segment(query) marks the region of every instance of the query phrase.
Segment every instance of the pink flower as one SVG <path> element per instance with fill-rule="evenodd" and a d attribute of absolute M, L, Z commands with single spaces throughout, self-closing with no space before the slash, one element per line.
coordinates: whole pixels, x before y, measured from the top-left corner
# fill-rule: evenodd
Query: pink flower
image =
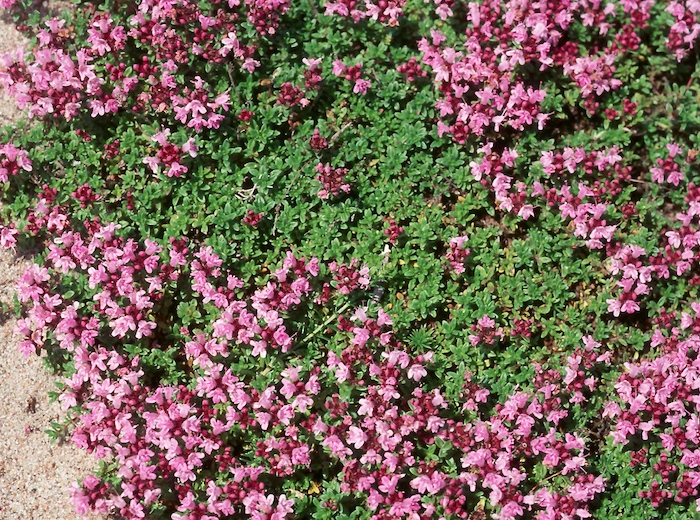
<path fill-rule="evenodd" d="M 423 366 L 418 364 L 413 364 L 409 369 L 407 374 L 409 378 L 415 380 L 413 381 L 418 381 L 427 375 L 427 371 Z"/>
<path fill-rule="evenodd" d="M 370 86 L 371 86 L 371 82 L 367 80 L 359 78 L 355 81 L 355 83 L 353 89 L 353 93 L 360 93 L 364 95 L 367 91 Z"/>
<path fill-rule="evenodd" d="M 403 474 L 394 474 L 390 475 L 385 475 L 381 477 L 380 482 L 378 489 L 382 492 L 389 495 L 394 493 L 397 485 L 399 481 L 403 476 Z"/>
<path fill-rule="evenodd" d="M 615 299 L 607 299 L 606 302 L 608 305 L 608 312 L 612 312 L 615 317 L 619 317 L 621 310 L 621 303 L 619 300 Z"/>
<path fill-rule="evenodd" d="M 682 451 L 683 455 L 679 463 L 686 465 L 690 468 L 695 468 L 700 467 L 700 450 L 698 449 L 692 451 L 688 449 L 685 449 Z"/>
<path fill-rule="evenodd" d="M 384 498 L 374 489 L 370 489 L 368 498 L 367 499 L 367 505 L 372 511 L 376 510 L 379 506 L 384 503 Z"/>
<path fill-rule="evenodd" d="M 244 64 L 240 67 L 244 70 L 250 73 L 253 73 L 255 69 L 261 65 L 262 64 L 258 61 L 251 58 L 246 58 Z"/>
<path fill-rule="evenodd" d="M 586 463 L 585 457 L 580 456 L 576 456 L 570 458 L 565 461 L 564 468 L 561 473 L 565 475 L 571 472 L 578 472 Z"/>
<path fill-rule="evenodd" d="M 0 246 L 6 249 L 14 249 L 17 242 L 15 237 L 18 235 L 19 231 L 12 226 L 2 226 L 2 230 L 0 233 Z"/>
<path fill-rule="evenodd" d="M 344 75 L 346 68 L 346 66 L 339 60 L 335 60 L 332 65 L 332 73 L 336 76 L 340 76 Z"/>
<path fill-rule="evenodd" d="M 336 380 L 340 383 L 347 381 L 350 376 L 350 371 L 347 366 L 343 363 L 339 363 L 336 368 L 335 373 Z"/>
<path fill-rule="evenodd" d="M 352 455 L 352 451 L 344 445 L 337 435 L 331 435 L 325 439 L 322 443 L 325 447 L 329 448 L 332 454 L 342 460 Z"/>
<path fill-rule="evenodd" d="M 348 444 L 352 444 L 356 449 L 360 449 L 364 445 L 368 438 L 365 432 L 364 432 L 359 428 L 355 426 L 350 426 L 348 434 L 347 439 Z"/>

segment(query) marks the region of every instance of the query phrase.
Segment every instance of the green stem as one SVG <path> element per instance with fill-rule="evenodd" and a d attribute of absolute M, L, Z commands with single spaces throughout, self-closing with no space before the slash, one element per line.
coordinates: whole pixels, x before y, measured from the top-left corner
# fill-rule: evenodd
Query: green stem
<path fill-rule="evenodd" d="M 340 314 L 344 312 L 350 305 L 350 302 L 346 302 L 337 312 L 328 318 L 313 331 L 298 343 L 297 347 L 306 343 L 323 330 L 333 321 L 337 319 Z"/>

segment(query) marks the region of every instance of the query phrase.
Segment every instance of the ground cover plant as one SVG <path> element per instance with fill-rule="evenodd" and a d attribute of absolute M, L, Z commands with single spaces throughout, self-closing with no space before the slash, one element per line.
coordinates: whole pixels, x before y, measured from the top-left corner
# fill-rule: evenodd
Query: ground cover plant
<path fill-rule="evenodd" d="M 25 355 L 42 354 L 58 379 L 56 395 L 67 415 L 48 432 L 94 453 L 97 469 L 71 490 L 79 514 L 95 510 L 126 519 L 457 518 L 538 519 L 695 518 L 700 507 L 700 237 L 698 37 L 700 6 L 696 1 L 423 1 L 123 0 L 45 6 L 23 0 L 1 2 L 32 44 L 3 58 L 0 83 L 29 115 L 24 123 L 2 130 L 0 169 L 4 214 L 0 245 L 36 254 L 17 287 L 18 330 Z"/>

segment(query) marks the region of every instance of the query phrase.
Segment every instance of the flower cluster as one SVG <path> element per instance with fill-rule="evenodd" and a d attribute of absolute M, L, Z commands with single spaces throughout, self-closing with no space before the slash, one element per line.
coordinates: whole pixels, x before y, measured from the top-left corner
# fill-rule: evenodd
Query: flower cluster
<path fill-rule="evenodd" d="M 700 339 L 694 332 L 700 322 L 700 305 L 694 303 L 692 313 L 684 313 L 680 328 L 673 327 L 665 334 L 658 328 L 653 331 L 651 345 L 660 348 L 665 354 L 634 364 L 625 364 L 626 372 L 621 375 L 615 385 L 618 399 L 609 401 L 604 414 L 615 421 L 612 436 L 616 443 L 627 444 L 633 439 L 645 446 L 654 443 L 659 443 L 663 450 L 656 459 L 637 458 L 635 463 L 653 467 L 660 478 L 652 480 L 647 491 L 640 492 L 641 497 L 650 500 L 654 507 L 659 507 L 669 500 L 685 503 L 695 500 L 696 508 L 700 511 L 700 495 L 697 490 L 700 477 L 700 427 L 697 383 L 698 377 L 697 356 L 700 351 Z"/>
<path fill-rule="evenodd" d="M 484 315 L 478 320 L 476 325 L 472 324 L 471 327 L 472 334 L 468 335 L 472 346 L 477 346 L 481 344 L 492 345 L 498 340 L 504 339 L 504 331 L 501 327 L 497 327 L 495 320 L 487 315 Z"/>
<path fill-rule="evenodd" d="M 695 2 L 689 1 L 671 1 L 665 10 L 673 16 L 674 22 L 670 29 L 670 31 L 666 45 L 675 55 L 679 62 L 688 54 L 689 50 L 694 48 L 696 41 L 700 35 L 700 22 L 698 22 L 698 15 L 700 12 L 700 7 Z"/>
<path fill-rule="evenodd" d="M 162 297 L 158 292 L 164 284 L 178 279 L 172 266 L 161 265 L 159 257 L 161 249 L 155 242 L 147 241 L 142 251 L 133 240 L 122 240 L 115 237 L 118 225 L 99 226 L 87 241 L 78 233 L 66 229 L 50 244 L 46 267 L 35 264 L 21 277 L 18 287 L 18 297 L 21 302 L 31 302 L 26 318 L 19 321 L 17 331 L 27 338 L 21 343 L 21 350 L 27 355 L 32 352 L 38 352 L 45 346 L 47 329 L 56 330 L 55 338 L 62 349 L 84 356 L 102 330 L 111 337 L 122 339 L 129 335 L 139 339 L 152 336 L 157 323 L 154 307 Z M 49 277 L 48 268 L 63 277 L 87 276 L 90 289 L 94 290 L 92 311 L 101 317 L 102 324 L 93 314 L 79 316 L 75 304 L 64 300 L 58 293 L 57 279 Z M 79 348 L 73 343 L 82 340 Z M 78 372 L 79 380 L 86 374 Z"/>
<path fill-rule="evenodd" d="M 566 414 L 564 392 L 578 392 L 579 358 L 569 361 L 575 376 L 538 378 L 545 400 L 524 392 L 512 394 L 489 415 L 479 409 L 490 393 L 467 377 L 458 413 L 440 388 L 424 386 L 432 354 L 409 354 L 393 336 L 390 317 L 381 309 L 355 308 L 350 315 L 337 315 L 337 337 L 318 364 L 302 367 L 291 358 L 281 365 L 276 362 L 314 339 L 293 334 L 292 312 L 316 301 L 321 265 L 315 258 L 307 261 L 288 254 L 265 286 L 248 288 L 208 246 L 190 253 L 185 240 L 172 240 L 167 249 L 147 240 L 142 244 L 116 236 L 117 225 L 93 225 L 87 236 L 66 229 L 50 247 L 47 266 L 32 265 L 21 279 L 18 297 L 28 305 L 27 316 L 18 323 L 26 353 L 54 345 L 70 354 L 76 367 L 58 398 L 66 409 L 76 412 L 73 441 L 99 458 L 113 460 L 119 467 L 116 482 L 90 476 L 72 490 L 78 512 L 115 512 L 128 519 L 144 518 L 165 499 L 175 509 L 174 519 L 219 518 L 236 514 L 284 519 L 294 514 L 300 502 L 279 487 L 279 478 L 292 479 L 311 470 L 312 460 L 342 461 L 343 467 L 337 477 L 342 495 L 363 500 L 376 518 L 461 514 L 468 499 L 462 489 L 485 491 L 499 519 L 517 518 L 529 510 L 559 515 L 587 512 L 587 504 L 605 488 L 602 478 L 586 474 L 585 441 L 577 435 L 556 433 L 555 426 Z M 165 330 L 173 288 L 187 281 L 201 309 L 209 309 L 212 322 L 207 331 L 182 327 L 178 332 Z M 154 352 L 181 352 L 193 376 L 193 385 L 169 382 L 170 370 L 129 353 L 132 342 L 148 342 Z M 355 263 L 327 266 L 335 279 L 333 293 L 342 296 L 369 286 L 367 268 L 357 271 Z M 95 300 L 91 308 L 83 308 L 62 299 L 60 293 L 78 283 L 80 272 L 87 276 Z M 272 375 L 238 372 L 230 362 L 235 347 L 236 357 L 271 358 Z M 529 480 L 531 463 L 565 476 L 566 484 L 554 487 Z M 447 445 L 460 465 L 456 470 L 430 455 L 435 442 Z M 499 334 L 486 316 L 479 324 L 484 342 Z M 355 395 L 349 402 L 338 396 Z"/>
<path fill-rule="evenodd" d="M 78 200 L 81 208 L 85 208 L 89 206 L 96 201 L 100 199 L 100 195 L 93 191 L 88 183 L 85 183 L 70 195 L 77 200 Z"/>
<path fill-rule="evenodd" d="M 672 277 L 688 277 L 690 285 L 700 284 L 700 277 L 692 272 L 698 260 L 698 246 L 697 215 L 700 209 L 697 203 L 700 191 L 693 183 L 689 183 L 684 201 L 687 206 L 686 212 L 677 213 L 676 218 L 681 224 L 680 228 L 667 228 L 661 239 L 661 246 L 656 253 L 651 254 L 641 247 L 634 245 L 626 245 L 610 252 L 609 272 L 615 276 L 622 276 L 615 284 L 623 290 L 615 297 L 607 300 L 609 312 L 617 316 L 621 313 L 633 313 L 640 310 L 640 297 L 650 294 L 652 280 L 667 280 Z"/>
<path fill-rule="evenodd" d="M 681 170 L 676 158 L 682 159 L 682 148 L 675 143 L 667 143 L 668 157 L 665 159 L 657 158 L 657 167 L 651 168 L 652 180 L 660 184 L 666 182 L 676 187 L 684 178 L 684 174 Z"/>
<path fill-rule="evenodd" d="M 292 107 L 296 105 L 303 107 L 307 106 L 310 102 L 304 95 L 304 93 L 298 87 L 294 86 L 289 82 L 285 82 L 280 87 L 280 91 L 278 96 L 277 103 Z"/>
<path fill-rule="evenodd" d="M 317 195 L 321 199 L 327 199 L 332 196 L 336 196 L 341 192 L 349 193 L 351 189 L 351 185 L 345 181 L 345 177 L 349 171 L 345 168 L 334 168 L 329 165 L 318 163 L 314 169 L 317 173 L 316 179 L 324 186 L 319 190 Z"/>
<path fill-rule="evenodd" d="M 404 231 L 403 227 L 397 224 L 395 220 L 391 218 L 386 220 L 386 224 L 388 224 L 388 227 L 384 229 L 384 234 L 388 236 L 390 244 L 394 244 L 398 238 Z"/>
<path fill-rule="evenodd" d="M 470 253 L 469 249 L 466 248 L 466 243 L 468 240 L 468 236 L 462 236 L 458 237 L 451 238 L 449 245 L 450 249 L 445 256 L 449 263 L 453 272 L 456 274 L 460 274 L 464 272 L 465 268 L 464 264 L 467 257 Z"/>
<path fill-rule="evenodd" d="M 615 69 L 613 65 L 616 59 L 615 54 L 604 54 L 603 56 L 595 57 L 578 57 L 574 61 L 564 64 L 563 69 L 564 74 L 569 75 L 581 91 L 581 95 L 585 98 L 589 113 L 594 114 L 597 110 L 599 104 L 592 99 L 595 97 L 600 97 L 605 93 L 618 88 L 623 84 L 619 79 L 614 78 Z"/>
<path fill-rule="evenodd" d="M 302 61 L 307 68 L 304 72 L 305 87 L 309 90 L 318 90 L 323 79 L 321 75 L 323 69 L 321 66 L 322 58 L 304 58 Z"/>
<path fill-rule="evenodd" d="M 408 61 L 397 66 L 397 71 L 402 74 L 406 76 L 406 78 L 409 82 L 413 82 L 419 78 L 423 78 L 427 76 L 427 72 L 423 70 L 420 64 L 415 57 L 411 57 Z"/>
<path fill-rule="evenodd" d="M 639 46 L 641 31 L 647 28 L 652 2 L 620 2 L 624 15 L 616 13 L 617 3 L 544 1 L 525 4 L 490 0 L 470 3 L 466 9 L 467 27 L 457 41 L 448 43 L 445 35 L 432 29 L 430 39 L 424 38 L 418 43 L 423 62 L 431 69 L 442 99 L 437 104 L 441 117 L 450 121 L 439 123 L 439 133 L 449 135 L 460 144 L 470 137 L 502 132 L 503 128 L 521 131 L 535 124 L 541 131 L 550 117 L 540 109 L 547 94 L 544 89 L 534 87 L 526 69 L 536 67 L 541 72 L 551 69 L 572 81 L 579 90 L 588 114 L 596 114 L 603 95 L 621 87 L 623 81 L 616 77 L 616 64 L 622 54 Z M 681 58 L 692 48 L 700 30 L 695 16 L 699 8 L 693 3 L 672 2 L 666 9 L 677 19 L 668 33 L 667 44 Z M 564 35 L 575 22 L 604 38 L 610 36 L 608 44 L 589 46 L 588 54 L 581 54 L 580 48 Z M 464 18 L 463 12 L 454 12 L 452 0 L 435 0 L 435 11 L 441 20 Z"/>
<path fill-rule="evenodd" d="M 183 95 L 176 95 L 172 97 L 172 106 L 175 120 L 199 132 L 202 128 L 218 129 L 224 117 L 221 111 L 228 112 L 230 99 L 228 92 L 224 92 L 211 99 L 209 89 L 205 87 L 203 80 L 198 75 L 193 81 L 194 90 L 187 87 L 182 90 Z"/>
<path fill-rule="evenodd" d="M 11 144 L 0 145 L 0 182 L 7 183 L 10 177 L 18 174 L 20 170 L 28 171 L 32 171 L 32 161 L 29 159 L 28 154 L 25 150 L 22 150 Z"/>
<path fill-rule="evenodd" d="M 270 35 L 274 34 L 279 26 L 279 19 L 290 7 L 290 0 L 247 0 L 245 3 L 248 10 L 247 17 L 259 33 L 266 35 Z M 239 0 L 228 0 L 231 5 L 240 5 Z"/>
<path fill-rule="evenodd" d="M 313 135 L 309 141 L 310 148 L 314 151 L 320 151 L 328 147 L 328 143 L 325 137 L 321 135 L 318 129 L 314 129 Z"/>
<path fill-rule="evenodd" d="M 252 210 L 248 210 L 246 215 L 243 219 L 243 223 L 252 227 L 257 226 L 263 217 L 263 213 L 257 213 Z"/>
<path fill-rule="evenodd" d="M 20 108 L 28 108 L 30 116 L 39 117 L 50 115 L 71 120 L 85 113 L 95 118 L 127 109 L 139 112 L 157 111 L 199 132 L 204 128 L 218 128 L 228 108 L 228 92 L 211 93 L 199 76 L 181 83 L 180 68 L 190 64 L 191 57 L 205 60 L 213 64 L 237 62 L 241 70 L 250 73 L 261 64 L 254 57 L 256 41 L 242 41 L 242 18 L 238 11 L 247 9 L 247 16 L 261 34 L 273 34 L 279 23 L 279 17 L 290 7 L 287 2 L 270 2 L 266 0 L 242 6 L 239 2 L 230 2 L 227 11 L 216 6 L 222 2 L 214 2 L 211 11 L 195 2 L 185 1 L 174 4 L 159 2 L 143 2 L 135 9 L 128 29 L 104 13 L 95 13 L 89 25 L 88 47 L 74 50 L 65 27 L 65 20 L 51 19 L 39 33 L 38 47 L 26 55 L 20 51 L 4 55 L 0 83 L 16 98 Z M 123 59 L 126 47 L 138 49 L 137 53 Z M 113 63 L 115 56 L 120 56 L 117 66 Z"/>
<path fill-rule="evenodd" d="M 545 189 L 539 181 L 533 183 L 533 193 L 546 199 L 550 207 L 558 206 L 562 217 L 572 219 L 574 226 L 574 235 L 586 240 L 585 245 L 592 249 L 602 249 L 612 241 L 617 225 L 609 225 L 607 220 L 603 217 L 609 208 L 608 204 L 601 202 L 584 202 L 586 198 L 593 201 L 609 199 L 620 193 L 625 184 L 631 177 L 631 167 L 624 165 L 617 146 L 606 150 L 586 152 L 583 148 L 566 147 L 560 152 L 549 151 L 543 152 L 540 161 L 544 174 L 554 181 L 580 169 L 588 176 L 600 175 L 603 180 L 596 180 L 590 184 L 579 182 L 575 196 L 571 191 L 571 186 L 565 181 L 561 187 Z"/>
<path fill-rule="evenodd" d="M 607 300 L 608 310 L 618 317 L 622 313 L 633 314 L 641 309 L 637 300 L 640 295 L 648 294 L 649 290 L 648 284 L 652 278 L 653 268 L 649 266 L 644 266 L 641 259 L 647 252 L 640 246 L 626 245 L 617 252 L 610 260 L 609 272 L 615 276 L 621 273 L 621 279 L 616 285 L 622 289 L 616 298 Z"/>
<path fill-rule="evenodd" d="M 362 63 L 358 63 L 352 66 L 348 66 L 338 60 L 333 62 L 333 67 L 332 71 L 335 76 L 344 78 L 345 80 L 353 82 L 353 93 L 366 94 L 367 90 L 371 86 L 371 82 L 361 77 Z"/>
<path fill-rule="evenodd" d="M 198 149 L 193 138 L 189 138 L 182 146 L 178 146 L 169 141 L 170 129 L 164 129 L 151 137 L 151 140 L 160 146 L 155 156 L 148 156 L 143 159 L 143 163 L 147 164 L 154 173 L 158 173 L 161 165 L 165 167 L 167 177 L 181 177 L 183 173 L 187 173 L 188 168 L 182 164 L 184 154 L 188 154 L 192 158 L 196 157 Z"/>
<path fill-rule="evenodd" d="M 358 5 L 357 0 L 340 0 L 336 2 L 327 1 L 325 4 L 325 16 L 331 16 L 335 15 L 352 18 L 355 23 L 357 23 L 364 19 L 371 19 L 391 26 L 395 26 L 399 25 L 398 19 L 401 17 L 406 0 L 378 0 L 376 3 L 371 0 L 363 0 L 363 5 Z"/>
<path fill-rule="evenodd" d="M 514 212 L 525 220 L 531 218 L 534 214 L 534 205 L 526 203 L 527 187 L 523 182 L 518 182 L 513 186 L 514 177 L 505 173 L 506 169 L 513 169 L 518 155 L 516 150 L 506 148 L 501 153 L 493 152 L 494 143 L 488 140 L 478 151 L 483 155 L 479 161 L 472 161 L 470 165 L 471 173 L 475 180 L 494 193 L 497 207 L 504 212 Z"/>
<path fill-rule="evenodd" d="M 676 220 L 681 224 L 679 228 L 671 228 L 665 232 L 660 251 L 649 259 L 649 263 L 660 278 L 668 279 L 673 271 L 677 277 L 691 272 L 698 259 L 698 246 L 700 238 L 697 229 L 697 219 L 700 208 L 698 204 L 700 200 L 700 190 L 692 182 L 688 184 L 687 191 L 684 201 L 687 205 L 686 211 L 677 213 Z M 693 275 L 690 282 L 694 284 L 700 283 L 697 275 Z"/>
<path fill-rule="evenodd" d="M 570 401 L 575 404 L 584 403 L 588 400 L 584 392 L 590 393 L 594 392 L 598 384 L 598 380 L 594 373 L 597 368 L 604 365 L 610 365 L 612 356 L 612 352 L 608 350 L 602 353 L 600 352 L 602 344 L 596 341 L 590 336 L 585 336 L 582 338 L 583 348 L 578 347 L 574 350 L 573 354 L 567 357 L 566 361 L 564 377 L 562 381 L 566 388 L 571 394 Z"/>
<path fill-rule="evenodd" d="M 433 29 L 430 39 L 422 39 L 419 44 L 423 62 L 431 69 L 443 98 L 437 104 L 441 117 L 452 116 L 454 124 L 439 123 L 438 133 L 451 135 L 456 142 L 463 143 L 472 135 L 481 136 L 490 130 L 497 132 L 502 128 L 521 130 L 535 123 L 542 129 L 549 116 L 541 112 L 540 108 L 546 94 L 544 90 L 527 86 L 522 77 L 514 73 L 517 67 L 538 59 L 542 71 L 552 65 L 552 58 L 547 54 L 558 44 L 562 30 L 566 30 L 570 21 L 569 9 L 548 9 L 545 2 L 520 10 L 510 9 L 496 37 L 493 29 L 501 16 L 501 2 L 488 1 L 481 4 L 472 3 L 466 16 L 471 25 L 465 31 L 463 41 L 465 52 L 446 45 L 446 37 Z M 452 10 L 442 11 L 441 16 L 448 16 Z"/>
<path fill-rule="evenodd" d="M 357 267 L 358 261 L 354 258 L 348 265 L 331 262 L 328 269 L 333 273 L 334 286 L 337 291 L 341 294 L 347 295 L 356 290 L 361 289 L 366 290 L 369 286 L 370 281 L 369 272 L 369 268 L 365 266 L 358 270 Z"/>

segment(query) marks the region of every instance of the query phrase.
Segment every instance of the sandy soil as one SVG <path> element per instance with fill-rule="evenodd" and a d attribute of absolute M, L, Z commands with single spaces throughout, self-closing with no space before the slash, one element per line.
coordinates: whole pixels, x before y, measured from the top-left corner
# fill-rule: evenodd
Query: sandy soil
<path fill-rule="evenodd" d="M 45 432 L 52 421 L 62 416 L 58 403 L 50 404 L 47 393 L 53 389 L 54 380 L 37 356 L 25 359 L 18 349 L 19 337 L 12 335 L 17 320 L 10 318 L 0 322 L 0 520 L 75 520 L 79 519 L 70 501 L 68 488 L 91 471 L 95 464 L 91 457 L 68 442 L 53 445 Z M 0 248 L 0 301 L 11 304 L 16 281 L 30 262 Z M 0 20 L 0 55 L 21 45 L 23 40 L 11 25 Z M 5 98 L 0 91 L 0 126 L 9 123 L 19 115 L 12 101 Z M 88 517 L 95 520 L 100 517 Z"/>

